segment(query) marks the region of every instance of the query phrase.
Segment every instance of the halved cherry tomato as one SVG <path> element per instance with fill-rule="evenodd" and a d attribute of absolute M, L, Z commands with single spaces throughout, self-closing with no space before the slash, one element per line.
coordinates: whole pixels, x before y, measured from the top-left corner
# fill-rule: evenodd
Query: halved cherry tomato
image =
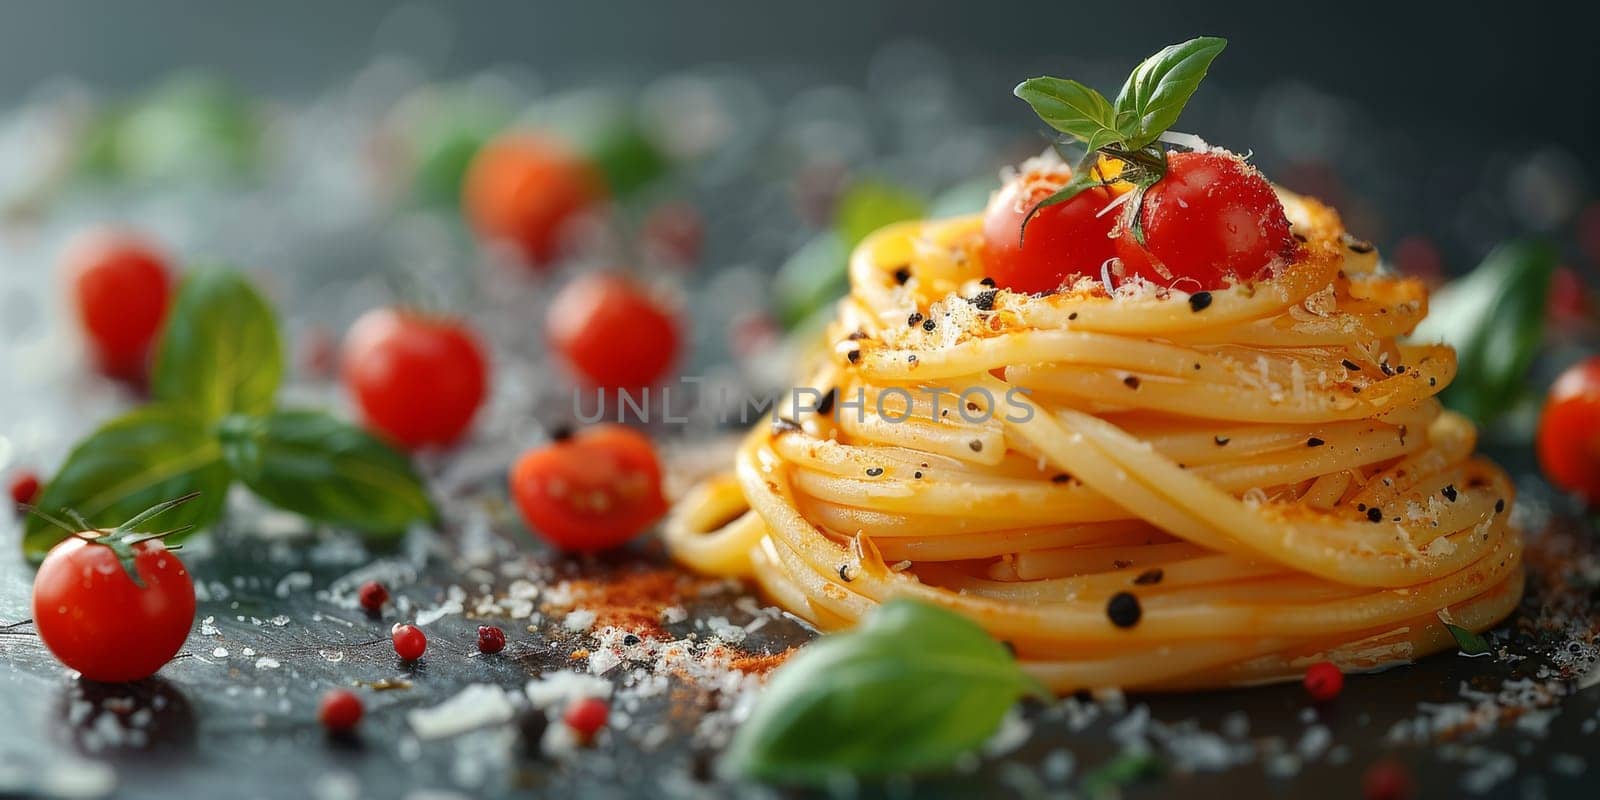
<path fill-rule="evenodd" d="M 680 335 L 676 316 L 634 281 L 611 274 L 593 274 L 579 277 L 562 289 L 553 300 L 546 324 L 547 339 L 584 384 L 607 389 L 635 389 L 653 385 L 667 375 L 679 352 Z"/>
<path fill-rule="evenodd" d="M 555 138 L 527 132 L 503 134 L 480 149 L 469 166 L 463 185 L 463 203 L 467 217 L 482 238 L 512 242 L 529 264 L 542 267 L 557 258 L 563 226 L 607 196 L 604 180 L 597 168 Z"/>
<path fill-rule="evenodd" d="M 571 437 L 525 453 L 516 463 L 510 475 L 510 490 L 527 525 L 557 548 L 570 551 L 593 552 L 619 546 L 640 533 L 664 514 L 667 505 L 662 493 L 660 467 L 653 445 L 646 436 L 622 425 L 602 425 L 580 431 Z"/>
<path fill-rule="evenodd" d="M 1600 503 L 1600 355 L 1578 363 L 1561 374 L 1550 388 L 1537 433 L 1537 453 L 1545 475 L 1558 487 L 1581 495 L 1592 504 Z"/>
<path fill-rule="evenodd" d="M 144 586 L 135 583 L 111 546 L 90 540 L 99 534 L 89 533 L 65 539 L 49 551 L 34 578 L 32 610 L 39 638 L 58 659 L 90 680 L 105 682 L 137 681 L 155 673 L 177 653 L 186 640 L 194 620 L 196 605 L 192 579 L 181 560 L 157 539 L 131 544 L 132 564 Z"/>
<path fill-rule="evenodd" d="M 404 447 L 445 446 L 456 442 L 469 427 L 486 393 L 488 368 L 483 349 L 476 337 L 461 321 L 400 309 L 378 309 L 361 316 L 347 334 L 342 351 L 342 372 L 344 384 L 359 406 L 369 429 Z"/>
<path fill-rule="evenodd" d="M 998 286 L 1020 292 L 1045 292 L 1055 290 L 1074 275 L 1098 275 L 1103 264 L 1115 255 L 1113 230 L 1117 222 L 1117 210 L 1101 214 L 1117 195 L 1112 189 L 1095 187 L 1066 201 L 1039 209 L 1023 228 L 1028 212 L 1063 186 L 1070 179 L 1070 172 L 1063 166 L 1057 169 L 1028 171 L 1009 182 L 992 197 L 984 216 L 982 252 L 985 272 Z"/>
<path fill-rule="evenodd" d="M 1141 247 L 1126 226 L 1117 238 L 1115 249 L 1128 274 L 1138 274 L 1159 285 L 1192 290 L 1224 289 L 1228 278 L 1251 280 L 1266 277 L 1272 269 L 1291 262 L 1298 248 L 1282 205 L 1268 181 L 1236 155 L 1217 151 L 1169 154 L 1167 174 L 1146 191 L 1139 212 L 1146 244 Z M 1200 284 L 1191 287 L 1184 278 Z"/>
<path fill-rule="evenodd" d="M 169 308 L 172 285 L 165 259 L 150 245 L 133 234 L 111 230 L 96 230 L 78 237 L 69 247 L 64 260 L 74 307 L 99 369 L 107 375 L 134 381 L 144 376 L 149 352 Z"/>

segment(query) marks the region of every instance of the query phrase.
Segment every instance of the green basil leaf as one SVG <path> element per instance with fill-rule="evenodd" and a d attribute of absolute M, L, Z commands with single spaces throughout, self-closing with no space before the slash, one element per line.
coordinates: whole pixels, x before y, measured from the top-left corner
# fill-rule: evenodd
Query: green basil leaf
<path fill-rule="evenodd" d="M 1111 103 L 1097 91 L 1074 80 L 1045 76 L 1027 79 L 1014 88 L 1014 95 L 1028 103 L 1042 120 L 1052 128 L 1084 142 L 1090 151 L 1121 140 L 1123 136 L 1117 126 L 1117 115 Z"/>
<path fill-rule="evenodd" d="M 1458 361 L 1457 377 L 1441 396 L 1445 404 L 1485 425 L 1513 406 L 1527 388 L 1527 375 L 1543 342 L 1547 297 L 1557 263 L 1557 253 L 1546 243 L 1519 242 L 1498 247 L 1473 272 L 1438 291 L 1431 300 L 1429 314 L 1413 336 L 1417 339 L 1443 341 L 1456 349 Z"/>
<path fill-rule="evenodd" d="M 1455 640 L 1461 653 L 1470 656 L 1489 654 L 1492 650 L 1486 640 L 1480 635 L 1470 630 L 1446 621 L 1444 624 Z"/>
<path fill-rule="evenodd" d="M 64 510 L 75 511 L 97 527 L 116 527 L 150 507 L 198 491 L 201 496 L 168 512 L 150 523 L 166 530 L 192 524 L 197 530 L 214 522 L 223 511 L 231 478 L 220 448 L 203 421 L 188 409 L 149 405 L 111 421 L 79 444 L 43 491 L 36 505 L 43 512 L 59 517 Z M 37 515 L 30 515 L 24 524 L 23 549 L 28 558 L 38 560 L 67 533 Z M 176 534 L 169 541 L 180 541 L 184 534 Z"/>
<path fill-rule="evenodd" d="M 852 249 L 868 236 L 881 228 L 893 223 L 922 217 L 926 211 L 926 204 L 920 196 L 906 189 L 879 180 L 864 180 L 851 186 L 839 200 L 835 215 L 835 225 L 847 249 Z"/>
<path fill-rule="evenodd" d="M 283 409 L 261 417 L 230 416 L 218 427 L 225 458 L 237 477 L 259 496 L 276 506 L 316 520 L 347 526 L 374 534 L 390 536 L 402 533 L 411 523 L 434 518 L 434 508 L 409 458 L 362 429 L 321 412 Z"/>
<path fill-rule="evenodd" d="M 282 376 L 283 360 L 277 326 L 271 307 L 240 274 L 222 270 L 210 270 L 193 273 L 184 280 L 162 333 L 152 373 L 151 390 L 157 401 L 191 408 L 205 420 L 213 422 L 231 413 L 264 413 L 270 410 Z"/>
<path fill-rule="evenodd" d="M 1108 796 L 1117 797 L 1120 789 L 1134 784 L 1144 778 L 1159 775 L 1163 770 L 1162 762 L 1153 754 L 1148 752 L 1134 752 L 1122 754 L 1086 774 L 1082 780 L 1082 787 L 1087 797 L 1096 798 Z"/>
<path fill-rule="evenodd" d="M 920 601 L 897 598 L 877 609 L 854 631 L 832 635 L 812 644 L 775 672 L 751 715 L 736 733 L 720 766 L 731 774 L 776 782 L 821 785 L 844 774 L 879 775 L 941 768 L 985 743 L 1021 696 L 1045 691 L 1019 668 L 1008 650 L 966 617 Z"/>
<path fill-rule="evenodd" d="M 1139 149 L 1155 141 L 1160 134 L 1172 126 L 1206 74 L 1210 64 L 1226 46 L 1226 40 L 1215 37 L 1199 37 L 1179 44 L 1168 46 L 1145 60 L 1131 73 L 1115 101 L 1115 126 L 1120 132 L 1128 149 Z"/>
<path fill-rule="evenodd" d="M 833 302 L 848 292 L 848 268 L 849 250 L 835 231 L 825 231 L 813 237 L 791 255 L 779 269 L 774 282 L 775 309 L 779 320 L 786 329 L 793 329 L 816 314 L 827 312 Z"/>

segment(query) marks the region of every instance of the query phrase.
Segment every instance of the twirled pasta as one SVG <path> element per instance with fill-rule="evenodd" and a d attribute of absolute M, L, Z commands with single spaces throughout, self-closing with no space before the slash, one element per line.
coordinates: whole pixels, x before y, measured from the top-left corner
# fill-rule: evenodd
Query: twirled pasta
<path fill-rule="evenodd" d="M 702 483 L 677 505 L 666 526 L 667 542 L 682 564 L 713 574 L 752 576 L 777 603 L 828 630 L 849 625 L 890 596 L 911 595 L 964 613 L 1013 646 L 1024 666 L 1059 692 L 1088 688 L 1168 689 L 1233 685 L 1298 677 L 1312 660 L 1330 659 L 1346 670 L 1374 669 L 1451 646 L 1445 622 L 1483 631 L 1510 613 L 1522 593 L 1521 539 L 1507 521 L 1514 488 L 1500 468 L 1473 455 L 1475 430 L 1433 398 L 1455 375 L 1451 348 L 1400 342 L 1427 313 L 1422 284 L 1378 272 L 1376 252 L 1346 235 L 1336 214 L 1313 200 L 1281 196 L 1303 254 L 1270 280 L 1192 294 L 1133 281 L 1121 288 L 1087 279 L 1062 292 L 1036 297 L 991 288 L 982 278 L 978 218 L 899 224 L 868 238 L 851 258 L 852 290 L 829 333 L 830 350 L 810 383 L 832 402 L 748 434 L 732 472 Z M 1137 598 L 1138 619 L 1114 622 L 1107 603 L 1120 592 Z"/>

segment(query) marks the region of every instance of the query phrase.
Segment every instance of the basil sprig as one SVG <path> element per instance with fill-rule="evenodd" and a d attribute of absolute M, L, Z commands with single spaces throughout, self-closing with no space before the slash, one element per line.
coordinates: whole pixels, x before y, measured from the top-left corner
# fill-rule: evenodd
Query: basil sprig
<path fill-rule="evenodd" d="M 1207 72 L 1211 63 L 1226 46 L 1226 40 L 1215 37 L 1200 37 L 1165 48 L 1141 62 L 1129 76 L 1114 102 L 1097 91 L 1074 80 L 1045 76 L 1027 79 L 1014 88 L 1014 95 L 1027 102 L 1048 126 L 1084 144 L 1086 152 L 1069 183 L 1030 210 L 1023 226 L 1041 209 L 1065 201 L 1090 188 L 1113 182 L 1094 168 L 1101 155 L 1120 161 L 1123 167 L 1115 179 L 1132 183 L 1136 192 L 1126 211 L 1136 240 L 1143 242 L 1143 233 L 1138 227 L 1138 209 L 1145 189 L 1159 181 L 1167 171 L 1166 151 L 1158 144 L 1159 137 L 1175 123 Z"/>
<path fill-rule="evenodd" d="M 1528 374 L 1543 343 L 1547 299 L 1558 259 L 1551 245 L 1534 242 L 1514 242 L 1494 249 L 1474 271 L 1437 291 L 1430 301 L 1429 314 L 1413 335 L 1413 339 L 1443 341 L 1457 349 L 1457 376 L 1441 396 L 1445 404 L 1482 424 L 1488 424 L 1513 406 L 1528 391 Z"/>
<path fill-rule="evenodd" d="M 783 783 L 821 785 L 846 774 L 864 776 L 914 772 L 947 767 L 959 756 L 982 746 L 1022 695 L 1047 695 L 1043 687 L 1019 668 L 1009 651 L 974 623 L 956 613 L 919 601 L 897 598 L 877 609 L 854 631 L 828 636 L 808 647 L 775 672 L 750 717 L 736 733 L 721 765 L 731 775 Z"/>
<path fill-rule="evenodd" d="M 238 274 L 222 271 L 199 271 L 184 280 L 159 341 L 152 378 L 153 402 L 112 420 L 77 445 L 43 491 L 37 506 L 43 513 L 27 518 L 22 543 L 27 558 L 39 560 L 66 534 L 47 518 L 70 510 L 97 527 L 111 528 L 162 502 L 197 492 L 197 498 L 166 511 L 162 524 L 178 529 L 169 542 L 210 525 L 222 516 L 229 488 L 237 480 L 268 502 L 314 520 L 343 525 L 381 536 L 397 536 L 412 522 L 435 517 L 425 487 L 407 458 L 359 428 L 317 411 L 274 411 L 274 400 L 282 375 L 282 351 L 276 322 L 269 304 Z"/>

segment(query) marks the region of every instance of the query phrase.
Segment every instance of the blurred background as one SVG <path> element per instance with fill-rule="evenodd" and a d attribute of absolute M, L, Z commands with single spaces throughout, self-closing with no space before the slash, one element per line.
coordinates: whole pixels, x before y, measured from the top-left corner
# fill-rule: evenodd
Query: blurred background
<path fill-rule="evenodd" d="M 869 229 L 901 217 L 977 211 L 997 182 L 998 170 L 1048 146 L 1045 129 L 1010 89 L 1020 78 L 1045 73 L 1075 77 L 1112 93 L 1134 63 L 1163 45 L 1208 33 L 1231 41 L 1177 127 L 1252 157 L 1274 181 L 1338 205 L 1353 233 L 1375 241 L 1393 266 L 1436 282 L 1471 269 L 1500 242 L 1533 236 L 1556 252 L 1550 313 L 1566 326 L 1543 376 L 1594 340 L 1588 289 L 1600 260 L 1599 162 L 1591 145 L 1600 129 L 1600 62 L 1578 4 L 1517 3 L 1516 19 L 1452 4 L 1348 3 L 1328 7 L 1250 2 L 1206 4 L 1153 0 L 1117 10 L 1077 3 L 948 2 L 672 3 L 352 2 L 215 5 L 153 0 L 136 4 L 73 2 L 8 6 L 0 30 L 0 366 L 19 389 L 81 381 L 82 361 L 54 281 L 68 240 L 107 222 L 140 231 L 182 265 L 224 262 L 244 269 L 276 302 L 308 396 L 339 402 L 328 378 L 339 333 L 366 308 L 400 301 L 467 315 L 495 351 L 496 393 L 480 435 L 519 444 L 565 407 L 568 395 L 538 391 L 572 366 L 551 361 L 539 332 L 550 292 L 596 266 L 627 272 L 671 301 L 689 333 L 678 366 L 739 381 L 782 368 L 773 348 L 841 291 L 844 253 Z M 605 177 L 605 201 L 559 233 L 559 256 L 535 270 L 508 267 L 519 255 L 485 242 L 459 204 L 462 177 L 484 143 L 508 130 L 537 130 L 569 143 Z M 0 408 L 12 420 L 59 418 L 58 398 L 5 391 Z M 20 450 L 47 461 L 65 439 L 42 422 L 11 437 Z M 75 400 L 91 418 L 118 401 Z"/>

